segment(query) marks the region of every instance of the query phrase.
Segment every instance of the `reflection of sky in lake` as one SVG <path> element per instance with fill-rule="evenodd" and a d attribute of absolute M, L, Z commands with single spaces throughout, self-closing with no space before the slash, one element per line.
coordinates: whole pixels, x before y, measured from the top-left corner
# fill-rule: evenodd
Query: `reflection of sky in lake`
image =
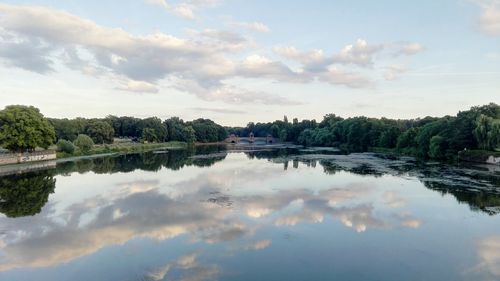
<path fill-rule="evenodd" d="M 359 175 L 340 170 L 333 175 L 325 174 L 321 166 L 299 164 L 297 169 L 291 163 L 285 171 L 283 164 L 248 158 L 243 153 L 230 153 L 225 159 L 209 167 L 188 166 L 176 171 L 163 168 L 157 172 L 136 170 L 128 173 L 98 174 L 91 172 L 57 177 L 56 189 L 40 214 L 15 219 L 0 217 L 1 232 L 0 251 L 0 280 L 281 280 L 496 280 L 500 278 L 500 218 L 479 212 L 472 212 L 467 204 L 459 204 L 453 196 L 441 194 L 426 188 L 418 179 L 410 177 Z"/>

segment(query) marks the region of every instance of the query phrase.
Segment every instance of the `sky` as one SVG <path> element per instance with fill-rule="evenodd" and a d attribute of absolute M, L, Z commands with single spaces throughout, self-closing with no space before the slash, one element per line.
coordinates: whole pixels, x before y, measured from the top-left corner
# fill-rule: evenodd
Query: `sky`
<path fill-rule="evenodd" d="M 405 1 L 313 0 L 306 1 L 222 0 L 64 0 L 0 1 L 0 109 L 12 103 L 37 106 L 45 116 L 61 118 L 86 117 L 104 117 L 108 115 L 145 117 L 156 116 L 165 119 L 176 115 L 186 120 L 209 118 L 221 124 L 235 126 L 280 119 L 285 115 L 290 118 L 321 120 L 325 114 L 334 113 L 343 117 L 360 116 L 398 118 L 453 115 L 472 106 L 493 102 L 500 103 L 500 0 L 438 0 Z"/>

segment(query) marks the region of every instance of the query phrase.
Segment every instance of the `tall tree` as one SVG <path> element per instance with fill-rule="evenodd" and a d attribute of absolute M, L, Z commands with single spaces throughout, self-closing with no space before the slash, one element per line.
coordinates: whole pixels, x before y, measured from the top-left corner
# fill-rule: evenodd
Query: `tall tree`
<path fill-rule="evenodd" d="M 42 147 L 46 149 L 55 141 L 55 132 L 53 127 L 44 117 L 37 108 L 32 106 L 14 105 L 10 105 L 0 112 L 0 146 L 1 146 L 12 151 L 21 152 L 27 150 L 33 150 L 37 147 Z"/>
<path fill-rule="evenodd" d="M 113 143 L 114 131 L 113 127 L 107 122 L 103 121 L 96 120 L 89 123 L 86 129 L 86 132 L 92 139 L 96 144 Z"/>

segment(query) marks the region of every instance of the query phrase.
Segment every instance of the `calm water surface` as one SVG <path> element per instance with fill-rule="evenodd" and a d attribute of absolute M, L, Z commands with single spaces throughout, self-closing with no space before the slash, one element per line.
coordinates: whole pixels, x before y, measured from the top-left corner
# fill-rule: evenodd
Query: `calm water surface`
<path fill-rule="evenodd" d="M 141 280 L 399 280 L 500 280 L 500 169 L 493 167 L 460 167 L 435 163 L 418 163 L 409 159 L 392 160 L 371 154 L 336 155 L 331 151 L 286 149 L 255 151 L 227 151 L 219 147 L 201 147 L 198 151 L 184 150 L 99 158 L 60 163 L 54 168 L 42 171 L 0 176 L 0 280 L 12 281 L 77 280 L 130 281 Z"/>

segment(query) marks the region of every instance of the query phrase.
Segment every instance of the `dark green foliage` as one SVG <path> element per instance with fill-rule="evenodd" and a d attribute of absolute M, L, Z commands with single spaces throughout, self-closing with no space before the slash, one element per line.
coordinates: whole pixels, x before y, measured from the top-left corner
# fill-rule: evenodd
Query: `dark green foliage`
<path fill-rule="evenodd" d="M 88 136 L 80 133 L 74 142 L 74 145 L 78 147 L 82 152 L 88 152 L 93 147 L 94 143 L 92 139 Z"/>
<path fill-rule="evenodd" d="M 42 147 L 46 149 L 54 142 L 55 137 L 55 133 L 54 129 L 47 119 L 45 119 L 38 109 L 32 106 L 15 105 L 11 105 L 0 111 L 0 146 L 15 152 L 20 152 L 28 150 L 33 150 L 37 147 Z"/>
<path fill-rule="evenodd" d="M 0 212 L 9 217 L 14 217 L 31 216 L 40 212 L 42 208 L 48 200 L 49 194 L 53 193 L 55 188 L 55 180 L 49 172 L 45 171 L 43 172 L 36 172 L 23 175 L 21 177 L 17 175 L 12 175 L 0 177 Z"/>
<path fill-rule="evenodd" d="M 56 139 L 58 140 L 63 139 L 71 141 L 74 141 L 78 135 L 83 130 L 85 126 L 80 122 L 76 119 L 72 120 L 66 119 L 54 119 L 52 118 L 48 120 L 51 123 L 55 130 L 56 134 Z"/>
<path fill-rule="evenodd" d="M 150 128 L 144 128 L 142 132 L 142 138 L 144 141 L 151 142 L 158 142 L 158 138 L 154 129 Z"/>
<path fill-rule="evenodd" d="M 295 118 L 291 124 L 280 120 L 270 123 L 250 123 L 244 128 L 229 128 L 229 132 L 242 136 L 247 136 L 251 131 L 256 136 L 264 136 L 271 133 L 274 137 L 279 137 L 281 141 L 288 141 L 307 146 L 336 146 L 344 148 L 350 151 L 366 151 L 372 148 L 385 149 L 396 149 L 400 152 L 426 158 L 435 158 L 439 159 L 455 157 L 458 151 L 466 149 L 478 149 L 493 150 L 500 147 L 500 106 L 491 103 L 484 106 L 474 107 L 466 111 L 459 112 L 456 117 L 446 116 L 441 118 L 429 117 L 411 120 L 393 120 L 385 118 L 378 119 L 363 117 L 356 117 L 343 119 L 333 114 L 326 115 L 318 125 L 315 120 L 304 120 L 300 122 Z"/>
<path fill-rule="evenodd" d="M 187 125 L 192 127 L 195 131 L 196 141 L 205 143 L 209 142 L 213 142 L 222 141 L 227 137 L 227 133 L 223 127 L 208 119 L 202 119 L 200 118 L 187 123 Z"/>
<path fill-rule="evenodd" d="M 183 140 L 184 141 L 188 143 L 194 143 L 196 140 L 196 133 L 192 126 L 187 126 L 183 128 L 182 136 Z"/>
<path fill-rule="evenodd" d="M 87 126 L 85 132 L 86 130 L 87 135 L 91 137 L 94 142 L 95 143 L 100 144 L 109 143 L 107 144 L 113 143 L 114 131 L 113 127 L 107 122 L 103 121 L 96 120 L 92 120 Z"/>
<path fill-rule="evenodd" d="M 427 155 L 431 158 L 438 159 L 444 159 L 446 155 L 446 151 L 448 147 L 448 144 L 444 137 L 438 135 L 431 137 L 429 148 L 429 155 Z"/>
<path fill-rule="evenodd" d="M 396 147 L 398 138 L 400 134 L 400 130 L 396 127 L 390 127 L 386 129 L 381 133 L 378 146 L 388 148 L 392 148 Z"/>
<path fill-rule="evenodd" d="M 181 119 L 177 117 L 173 117 L 164 121 L 164 126 L 165 126 L 167 130 L 168 140 L 173 141 L 184 141 L 183 134 L 183 130 L 185 126 L 184 121 Z"/>
<path fill-rule="evenodd" d="M 448 158 L 456 156 L 459 151 L 479 149 L 492 151 L 500 147 L 500 106 L 491 102 L 487 105 L 473 107 L 469 110 L 460 112 L 455 116 L 446 116 L 441 118 L 429 117 L 407 120 L 393 120 L 385 118 L 376 119 L 362 116 L 344 119 L 333 114 L 325 115 L 322 121 L 318 123 L 314 120 L 299 120 L 295 117 L 290 123 L 285 115 L 283 120 L 265 123 L 249 122 L 246 127 L 225 128 L 208 119 L 197 119 L 186 123 L 176 116 L 163 121 L 155 117 L 142 119 L 131 117 L 108 116 L 104 119 L 50 119 L 50 123 L 54 126 L 58 139 L 74 140 L 78 134 L 87 134 L 98 144 L 113 142 L 113 137 L 129 138 L 135 141 L 141 139 L 150 142 L 178 141 L 191 143 L 196 142 L 220 142 L 227 138 L 228 134 L 234 134 L 241 137 L 248 137 L 251 133 L 256 137 L 264 137 L 271 135 L 282 142 L 291 142 L 308 146 L 335 146 L 351 151 L 365 151 L 375 149 L 387 151 L 396 151 L 424 158 Z M 17 150 L 34 149 L 33 144 L 27 142 L 25 137 L 20 138 L 4 129 L 0 134 L 0 139 L 5 147 Z M 52 137 L 50 133 L 43 135 L 48 138 L 39 146 L 49 146 Z M 11 115 L 10 122 L 22 127 L 30 128 L 25 122 L 17 124 Z M 46 130 L 44 124 L 35 126 L 41 131 Z M 14 142 L 14 146 L 7 146 L 7 140 Z M 0 121 L 1 128 L 9 122 Z M 80 149 L 90 149 L 88 145 Z M 20 106 L 24 110 L 31 108 Z M 35 109 L 39 116 L 44 117 Z"/>
<path fill-rule="evenodd" d="M 70 141 L 62 139 L 58 139 L 60 140 L 57 143 L 57 150 L 61 152 L 64 152 L 70 154 L 74 152 L 75 150 L 75 145 Z"/>
<path fill-rule="evenodd" d="M 154 134 L 154 140 L 147 140 L 151 142 L 153 141 L 156 142 L 163 142 L 167 140 L 168 134 L 167 129 L 159 118 L 155 117 L 151 117 L 149 118 L 143 119 L 138 123 L 138 127 L 141 131 L 141 136 L 143 139 L 145 138 L 144 133 L 146 128 L 147 129 L 150 139 Z"/>

